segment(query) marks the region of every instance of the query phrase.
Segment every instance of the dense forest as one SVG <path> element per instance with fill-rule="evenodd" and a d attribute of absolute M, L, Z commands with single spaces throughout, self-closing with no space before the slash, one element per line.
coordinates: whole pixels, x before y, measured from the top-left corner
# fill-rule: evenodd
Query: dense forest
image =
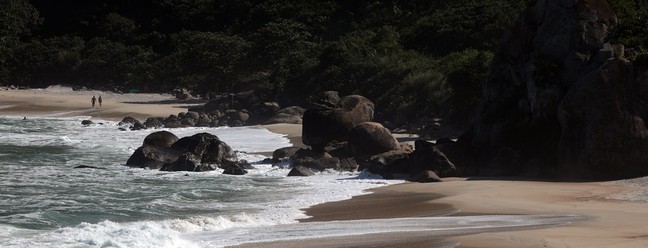
<path fill-rule="evenodd" d="M 465 119 L 478 101 L 481 93 L 480 84 L 487 75 L 490 61 L 505 30 L 531 1 L 509 0 L 400 0 L 382 1 L 306 0 L 300 1 L 272 0 L 0 0 L 0 85 L 13 85 L 23 87 L 42 87 L 53 84 L 64 84 L 82 87 L 120 91 L 167 92 L 179 87 L 188 88 L 198 95 L 253 90 L 261 97 L 291 104 L 299 104 L 320 91 L 337 90 L 341 95 L 361 94 L 373 100 L 382 114 L 407 119 L 436 115 Z M 648 0 L 610 0 L 621 21 L 613 41 L 645 53 L 648 44 Z"/>

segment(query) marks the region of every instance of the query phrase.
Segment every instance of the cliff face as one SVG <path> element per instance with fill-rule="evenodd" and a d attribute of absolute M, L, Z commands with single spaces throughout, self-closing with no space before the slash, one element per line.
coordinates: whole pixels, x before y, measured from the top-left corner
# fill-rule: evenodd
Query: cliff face
<path fill-rule="evenodd" d="M 643 122 L 648 102 L 644 100 L 648 95 L 645 89 L 645 68 L 640 68 L 623 59 L 623 47 L 611 45 L 607 42 L 618 23 L 616 16 L 607 2 L 603 0 L 538 0 L 523 13 L 505 36 L 494 59 L 489 77 L 483 86 L 482 103 L 472 127 L 459 141 L 477 150 L 481 161 L 487 161 L 482 166 L 488 174 L 543 175 L 595 178 L 616 178 L 648 173 L 648 160 L 642 155 L 648 146 L 647 132 Z"/>

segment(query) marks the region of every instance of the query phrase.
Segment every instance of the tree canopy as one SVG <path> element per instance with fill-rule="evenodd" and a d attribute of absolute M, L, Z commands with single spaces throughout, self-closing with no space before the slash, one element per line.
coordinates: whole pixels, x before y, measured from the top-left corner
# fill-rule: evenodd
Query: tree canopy
<path fill-rule="evenodd" d="M 345 1 L 339 0 L 305 1 L 273 0 L 95 0 L 2 0 L 0 4 L 0 85 L 36 87 L 52 84 L 65 84 L 114 90 L 169 91 L 177 87 L 186 87 L 201 95 L 254 89 L 261 96 L 268 99 L 291 99 L 291 103 L 301 103 L 320 91 L 336 90 L 343 94 L 362 94 L 375 101 L 378 109 L 386 116 L 410 117 L 436 115 L 465 115 L 473 109 L 479 98 L 480 84 L 486 77 L 489 63 L 504 31 L 526 5 L 526 1 L 512 0 L 389 0 Z M 646 0 L 610 0 L 622 21 L 615 40 L 643 52 L 648 45 Z"/>

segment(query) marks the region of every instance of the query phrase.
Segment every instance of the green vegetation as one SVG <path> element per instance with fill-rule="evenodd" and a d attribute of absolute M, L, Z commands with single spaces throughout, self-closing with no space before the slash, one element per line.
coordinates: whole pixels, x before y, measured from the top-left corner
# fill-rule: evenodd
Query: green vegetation
<path fill-rule="evenodd" d="M 485 80 L 489 63 L 504 31 L 526 5 L 526 1 L 510 0 L 440 0 L 430 1 L 408 0 L 374 1 L 310 0 L 299 1 L 277 0 L 172 0 L 150 1 L 108 0 L 87 1 L 79 0 L 2 0 L 0 4 L 0 85 L 40 87 L 52 84 L 65 84 L 112 90 L 165 92 L 177 87 L 186 87 L 201 95 L 211 92 L 234 92 L 253 89 L 262 97 L 268 99 L 290 99 L 294 103 L 304 102 L 315 93 L 336 89 L 341 95 L 362 94 L 375 101 L 384 118 L 403 119 L 434 115 L 465 118 L 475 107 L 480 96 L 480 83 Z M 612 4 L 621 15 L 621 26 L 615 39 L 629 47 L 645 48 L 648 44 L 646 0 L 613 0 Z"/>
<path fill-rule="evenodd" d="M 616 33 L 615 38 L 612 42 L 622 44 L 628 47 L 634 48 L 639 50 L 638 52 L 646 51 L 648 48 L 648 23 L 648 0 L 607 0 L 612 6 L 617 14 L 618 18 L 620 19 L 619 26 Z"/>

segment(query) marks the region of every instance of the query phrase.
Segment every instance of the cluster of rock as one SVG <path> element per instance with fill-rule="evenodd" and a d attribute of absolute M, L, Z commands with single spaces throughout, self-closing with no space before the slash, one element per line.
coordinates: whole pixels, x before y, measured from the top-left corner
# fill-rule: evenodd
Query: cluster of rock
<path fill-rule="evenodd" d="M 291 171 L 288 176 L 308 176 L 324 170 L 356 171 L 366 169 L 387 178 L 405 178 L 422 182 L 434 182 L 441 181 L 440 177 L 452 175 L 455 171 L 454 165 L 432 144 L 421 141 L 416 143 L 416 149 L 407 144 L 398 142 L 387 128 L 373 121 L 374 105 L 369 99 L 359 95 L 339 97 L 337 92 L 331 91 L 324 93 L 311 109 L 305 111 L 294 108 L 287 108 L 292 116 L 296 116 L 303 112 L 302 141 L 308 148 L 289 147 L 276 150 L 273 154 L 273 161 L 290 160 Z M 243 175 L 247 173 L 246 169 L 253 168 L 244 161 L 238 161 L 236 154 L 228 145 L 210 133 L 201 133 L 180 139 L 169 131 L 159 131 L 150 134 L 144 140 L 143 145 L 136 150 L 127 161 L 127 166 L 168 171 L 210 171 L 220 168 L 227 174 Z M 209 113 L 213 114 L 240 101 L 225 102 L 220 97 L 203 106 L 178 116 L 180 124 L 186 123 L 188 119 L 199 120 Z M 132 129 L 148 128 L 147 124 L 151 119 L 142 124 L 134 118 L 126 117 L 120 124 L 128 123 Z M 275 116 L 280 116 L 287 112 L 275 111 Z M 164 127 L 171 127 L 165 123 Z"/>
<path fill-rule="evenodd" d="M 608 43 L 619 23 L 610 5 L 605 0 L 578 0 L 574 1 L 546 0 L 537 1 L 522 14 L 505 37 L 494 59 L 490 75 L 484 86 L 482 101 L 475 122 L 459 141 L 458 149 L 463 149 L 459 157 L 470 155 L 480 163 L 479 170 L 481 175 L 508 175 L 541 176 L 595 179 L 616 179 L 648 175 L 648 70 L 646 66 L 631 62 L 634 52 L 621 46 Z"/>
<path fill-rule="evenodd" d="M 143 145 L 136 150 L 127 161 L 126 166 L 153 169 L 158 169 L 164 171 L 192 171 L 199 172 L 216 170 L 218 168 L 224 169 L 223 174 L 243 175 L 247 173 L 247 169 L 252 169 L 251 165 L 243 161 L 238 160 L 236 152 L 231 149 L 231 147 L 214 135 L 207 133 L 199 133 L 192 136 L 180 138 L 168 131 L 160 131 L 149 134 L 143 141 Z"/>
<path fill-rule="evenodd" d="M 298 106 L 291 106 L 281 109 L 279 104 L 275 102 L 262 102 L 257 99 L 253 92 L 243 92 L 236 94 L 231 94 L 210 96 L 211 100 L 203 105 L 190 108 L 188 112 L 183 112 L 167 117 L 151 117 L 142 122 L 132 117 L 125 117 L 119 124 L 120 126 L 134 130 L 153 128 L 207 127 L 230 126 L 238 126 L 258 124 L 290 123 L 294 124 L 298 124 L 302 123 L 302 116 L 304 113 L 304 109 Z M 177 93 L 179 97 L 187 98 L 188 93 L 181 91 Z"/>
<path fill-rule="evenodd" d="M 336 92 L 326 92 L 316 108 L 309 109 L 304 113 L 302 130 L 302 142 L 310 148 L 296 148 L 292 147 L 279 149 L 273 153 L 273 161 L 289 160 L 292 168 L 288 176 L 309 176 L 328 169 L 346 171 L 367 170 L 387 178 L 403 178 L 423 182 L 430 182 L 441 181 L 440 177 L 452 175 L 455 170 L 454 165 L 440 152 L 432 145 L 419 147 L 415 150 L 408 144 L 398 142 L 387 128 L 380 124 L 373 121 L 374 105 L 369 99 L 359 95 L 352 95 L 339 98 Z"/>

